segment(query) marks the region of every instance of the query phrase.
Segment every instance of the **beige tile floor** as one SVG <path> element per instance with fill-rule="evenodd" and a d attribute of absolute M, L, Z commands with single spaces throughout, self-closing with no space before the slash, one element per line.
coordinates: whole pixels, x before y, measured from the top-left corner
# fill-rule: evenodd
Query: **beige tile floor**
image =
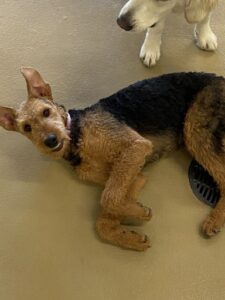
<path fill-rule="evenodd" d="M 102 243 L 96 235 L 93 226 L 100 194 L 100 188 L 77 181 L 69 166 L 64 163 L 55 162 L 40 155 L 29 142 L 19 135 L 1 130 L 0 159 L 0 300 L 84 300 L 88 299 L 109 300 L 119 299 L 130 300 L 171 300 L 175 299 L 218 300 L 225 299 L 225 232 L 210 240 L 202 238 L 199 232 L 199 225 L 208 212 L 208 208 L 195 199 L 189 187 L 187 173 L 190 158 L 183 150 L 173 155 L 145 169 L 151 179 L 141 195 L 142 201 L 153 207 L 154 219 L 142 228 L 151 238 L 153 247 L 145 253 L 127 251 Z M 191 70 L 216 72 L 225 76 L 225 32 L 224 21 L 225 7 L 222 0 L 214 15 L 213 27 L 218 36 L 219 47 L 215 54 L 199 51 L 192 43 L 192 27 L 185 23 L 182 16 L 171 17 L 164 35 L 164 42 L 161 61 L 154 69 L 148 70 L 139 62 L 138 55 L 143 36 L 124 32 L 118 28 L 115 22 L 117 14 L 125 1 L 82 0 L 28 1 L 5 0 L 0 2 L 0 65 L 1 105 L 18 105 L 25 96 L 25 84 L 18 70 L 21 65 L 31 65 L 39 69 L 52 84 L 55 98 L 70 107 L 82 107 L 125 86 L 134 81 L 166 72 Z"/>

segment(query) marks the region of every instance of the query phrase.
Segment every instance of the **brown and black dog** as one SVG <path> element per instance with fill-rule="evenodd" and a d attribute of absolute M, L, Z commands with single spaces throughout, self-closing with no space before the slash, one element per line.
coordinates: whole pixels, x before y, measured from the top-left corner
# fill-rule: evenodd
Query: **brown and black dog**
<path fill-rule="evenodd" d="M 0 125 L 6 129 L 20 132 L 27 137 L 43 152 L 50 155 L 54 158 L 63 158 L 69 161 L 81 179 L 88 180 L 103 185 L 104 189 L 101 198 L 101 211 L 96 223 L 97 230 L 101 238 L 113 244 L 126 248 L 142 251 L 149 247 L 149 240 L 146 236 L 130 230 L 122 226 L 123 222 L 127 217 L 142 221 L 148 221 L 151 217 L 151 210 L 137 202 L 138 194 L 145 184 L 145 178 L 140 171 L 146 162 L 153 161 L 166 153 L 170 152 L 183 143 L 195 159 L 213 176 L 221 191 L 221 197 L 216 207 L 206 219 L 203 224 L 202 229 L 207 236 L 211 236 L 220 231 L 225 221 L 225 79 L 212 74 L 202 73 L 179 73 L 169 74 L 138 82 L 110 96 L 83 110 L 71 110 L 67 113 L 64 107 L 54 102 L 49 84 L 45 83 L 40 74 L 32 68 L 22 68 L 22 73 L 26 80 L 28 93 L 28 99 L 20 105 L 18 110 L 4 107 L 0 107 Z"/>

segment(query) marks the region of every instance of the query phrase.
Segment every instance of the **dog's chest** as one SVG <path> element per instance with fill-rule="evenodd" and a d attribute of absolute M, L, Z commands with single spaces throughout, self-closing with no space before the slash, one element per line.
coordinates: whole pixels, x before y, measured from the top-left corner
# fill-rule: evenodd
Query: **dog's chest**
<path fill-rule="evenodd" d="M 113 165 L 103 159 L 97 158 L 90 155 L 82 155 L 81 162 L 79 165 L 75 166 L 75 170 L 79 178 L 83 180 L 86 180 L 101 184 L 105 182 L 109 176 L 112 166 Z"/>
<path fill-rule="evenodd" d="M 185 5 L 184 0 L 177 0 L 177 2 L 174 8 L 173 7 L 173 12 L 176 13 L 182 13 L 184 11 L 184 7 Z"/>
<path fill-rule="evenodd" d="M 118 155 L 118 151 L 115 151 L 114 146 L 112 146 L 110 142 L 105 139 L 97 129 L 97 132 L 93 125 L 92 130 L 87 127 L 83 128 L 81 137 L 79 141 L 79 148 L 78 152 L 80 157 L 80 164 L 74 167 L 79 178 L 83 180 L 86 180 L 101 183 L 106 181 L 112 168 L 113 163 Z"/>

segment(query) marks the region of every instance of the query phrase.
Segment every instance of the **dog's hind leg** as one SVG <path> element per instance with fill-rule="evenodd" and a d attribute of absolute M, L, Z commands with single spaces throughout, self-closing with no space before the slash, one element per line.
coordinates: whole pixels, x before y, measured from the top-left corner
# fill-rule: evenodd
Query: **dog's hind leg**
<path fill-rule="evenodd" d="M 217 49 L 217 38 L 215 34 L 213 32 L 210 26 L 210 23 L 211 13 L 207 13 L 209 14 L 200 22 L 195 26 L 194 32 L 194 36 L 196 43 L 197 46 L 201 49 L 209 51 L 213 51 Z"/>
<path fill-rule="evenodd" d="M 213 161 L 210 165 L 206 167 L 216 181 L 220 189 L 221 196 L 218 203 L 214 209 L 213 209 L 209 215 L 204 221 L 202 225 L 202 230 L 205 235 L 209 236 L 209 237 L 214 235 L 221 230 L 225 223 L 225 171 L 221 169 L 225 168 L 224 167 L 225 159 L 216 161 Z"/>
<path fill-rule="evenodd" d="M 216 206 L 206 218 L 203 222 L 202 227 L 202 231 L 205 235 L 210 237 L 214 235 L 220 231 L 225 223 L 225 172 L 224 168 L 225 162 L 225 154 L 221 155 L 215 155 L 212 151 L 204 151 L 204 154 L 200 155 L 196 155 L 196 158 L 201 165 L 208 171 L 217 183 L 219 187 L 220 191 L 220 197 L 219 201 Z"/>
<path fill-rule="evenodd" d="M 209 173 L 214 179 L 218 185 L 221 193 L 221 196 L 217 205 L 203 223 L 202 228 L 203 233 L 208 236 L 212 236 L 221 230 L 221 229 L 225 223 L 225 147 L 225 136 L 224 109 L 225 105 L 224 98 L 225 92 L 224 81 L 223 79 L 222 88 L 218 83 L 218 86 L 208 87 L 203 90 L 189 111 L 186 117 L 184 133 L 185 143 L 189 151 L 194 157 Z"/>
<path fill-rule="evenodd" d="M 140 59 L 142 60 L 143 64 L 147 66 L 148 67 L 154 66 L 159 59 L 160 58 L 160 54 L 161 40 L 162 34 L 164 27 L 165 19 L 163 19 L 157 23 L 154 27 L 148 29 L 146 35 L 145 40 L 142 46 L 140 53 Z"/>
<path fill-rule="evenodd" d="M 221 196 L 218 203 L 208 216 L 203 223 L 202 228 L 203 233 L 208 236 L 212 236 L 219 232 L 223 226 L 225 222 L 225 172 L 224 168 L 225 162 L 225 154 L 224 157 L 215 155 L 210 149 L 206 149 L 200 152 L 191 150 L 192 153 L 195 158 L 211 175 L 217 183 L 219 187 Z M 203 146 L 199 145 L 199 148 Z M 190 146 L 189 149 L 190 151 Z"/>

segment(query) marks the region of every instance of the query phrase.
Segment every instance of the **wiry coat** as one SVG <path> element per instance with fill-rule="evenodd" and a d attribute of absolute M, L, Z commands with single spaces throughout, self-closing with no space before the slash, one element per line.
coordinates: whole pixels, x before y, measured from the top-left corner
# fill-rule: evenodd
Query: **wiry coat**
<path fill-rule="evenodd" d="M 203 223 L 203 232 L 209 236 L 213 235 L 221 229 L 225 221 L 225 173 L 224 169 L 225 159 L 225 79 L 212 74 L 202 73 L 179 73 L 169 74 L 138 82 L 110 96 L 83 110 L 70 110 L 69 114 L 71 118 L 70 128 L 68 132 L 68 118 L 64 110 L 51 100 L 51 93 L 37 71 L 29 69 L 22 71 L 28 83 L 29 99 L 18 112 L 7 108 L 0 108 L 0 124 L 7 129 L 20 131 L 33 141 L 41 150 L 55 157 L 62 157 L 69 160 L 81 179 L 88 180 L 103 185 L 104 189 L 101 198 L 101 211 L 96 224 L 97 230 L 102 239 L 119 246 L 137 250 L 146 250 L 149 246 L 149 241 L 146 235 L 139 234 L 121 226 L 126 218 L 144 221 L 151 220 L 151 210 L 137 202 L 138 193 L 143 187 L 146 181 L 140 170 L 147 161 L 152 161 L 173 150 L 183 143 L 196 160 L 204 166 L 215 179 L 221 189 L 221 198 L 216 207 Z M 46 146 L 44 136 L 50 132 L 56 134 L 59 143 L 50 149 Z M 28 108 L 32 106 L 32 118 L 25 119 Z M 28 126 L 28 121 L 34 132 L 27 133 L 22 131 Z M 51 114 L 46 118 L 46 104 L 51 110 Z M 40 113 L 44 108 L 44 117 L 40 119 Z M 39 117 L 35 116 L 36 109 Z"/>

